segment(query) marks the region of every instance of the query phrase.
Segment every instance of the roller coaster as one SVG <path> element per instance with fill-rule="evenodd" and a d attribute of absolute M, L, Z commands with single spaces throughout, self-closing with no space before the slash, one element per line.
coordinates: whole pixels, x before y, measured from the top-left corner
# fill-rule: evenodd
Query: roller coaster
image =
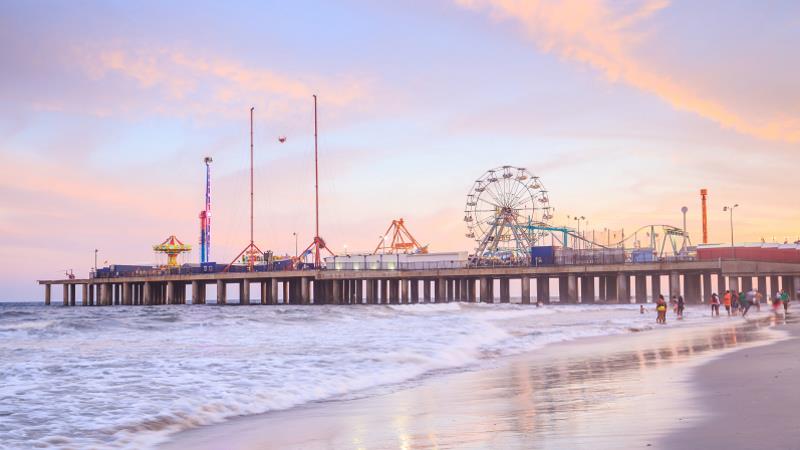
<path fill-rule="evenodd" d="M 546 224 L 529 224 L 516 227 L 528 232 L 545 233 L 552 237 L 552 243 L 564 248 L 597 249 L 651 249 L 655 257 L 661 258 L 684 255 L 692 245 L 690 235 L 677 227 L 664 224 L 655 224 L 642 226 L 630 234 L 615 242 L 603 244 L 588 239 L 582 234 L 571 228 L 550 226 Z M 644 234 L 648 241 L 648 247 L 642 247 L 639 236 Z"/>
<path fill-rule="evenodd" d="M 531 247 L 551 245 L 563 251 L 578 252 L 626 251 L 635 252 L 642 257 L 656 259 L 686 256 L 691 245 L 691 240 L 685 230 L 671 225 L 659 224 L 645 225 L 626 235 L 623 230 L 619 239 L 611 242 L 610 236 L 602 243 L 587 237 L 587 233 L 571 228 L 552 224 L 555 209 L 550 205 L 549 194 L 540 178 L 524 168 L 505 165 L 488 170 L 475 181 L 467 196 L 464 212 L 464 221 L 467 227 L 467 237 L 476 241 L 474 260 L 531 261 Z M 643 235 L 647 238 L 645 247 L 639 237 Z"/>

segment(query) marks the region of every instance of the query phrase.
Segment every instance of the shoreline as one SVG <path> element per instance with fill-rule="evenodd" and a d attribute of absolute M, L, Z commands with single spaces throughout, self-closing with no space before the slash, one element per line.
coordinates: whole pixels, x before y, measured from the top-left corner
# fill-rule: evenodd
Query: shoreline
<path fill-rule="evenodd" d="M 587 445 L 602 448 L 620 448 L 620 439 L 635 444 L 649 445 L 678 426 L 662 414 L 651 414 L 642 430 L 626 426 L 624 417 L 640 419 L 642 402 L 661 412 L 668 410 L 680 415 L 692 408 L 686 386 L 690 380 L 690 369 L 724 352 L 775 339 L 751 324 L 765 320 L 723 321 L 719 323 L 691 325 L 639 333 L 579 339 L 553 344 L 529 353 L 500 358 L 490 367 L 467 372 L 447 373 L 425 378 L 416 385 L 409 383 L 388 392 L 308 404 L 287 410 L 234 418 L 221 423 L 175 433 L 158 448 L 231 449 L 282 448 L 349 448 L 357 444 L 366 448 L 429 447 L 507 448 L 540 447 Z M 683 391 L 683 396 L 665 395 L 664 383 Z"/>
<path fill-rule="evenodd" d="M 780 323 L 774 328 L 784 331 L 787 337 L 767 345 L 741 349 L 711 360 L 693 369 L 690 376 L 691 382 L 692 402 L 701 407 L 705 414 L 696 420 L 688 421 L 661 440 L 658 447 L 669 449 L 720 449 L 743 448 L 778 449 L 797 448 L 800 441 L 800 426 L 795 416 L 800 405 L 800 392 L 795 388 L 797 378 L 800 374 L 800 354 L 796 351 L 800 338 L 800 319 L 790 314 L 786 319 L 777 318 Z"/>

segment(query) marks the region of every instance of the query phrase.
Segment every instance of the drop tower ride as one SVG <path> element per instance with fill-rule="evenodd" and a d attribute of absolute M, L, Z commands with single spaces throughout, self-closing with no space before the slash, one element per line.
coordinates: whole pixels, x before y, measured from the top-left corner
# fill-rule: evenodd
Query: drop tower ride
<path fill-rule="evenodd" d="M 206 167 L 205 201 L 204 209 L 199 215 L 201 228 L 200 235 L 200 264 L 209 262 L 210 254 L 211 226 L 211 196 L 210 173 L 210 166 L 212 162 L 212 158 L 207 156 L 203 159 Z"/>

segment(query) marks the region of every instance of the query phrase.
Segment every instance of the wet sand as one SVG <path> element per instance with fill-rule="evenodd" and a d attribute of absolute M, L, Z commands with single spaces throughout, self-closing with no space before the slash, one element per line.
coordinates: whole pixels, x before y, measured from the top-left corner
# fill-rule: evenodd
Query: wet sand
<path fill-rule="evenodd" d="M 662 447 L 688 448 L 679 442 L 663 440 L 664 436 L 693 424 L 701 424 L 707 416 L 699 406 L 693 393 L 694 368 L 707 361 L 711 356 L 766 343 L 775 338 L 764 321 L 721 318 L 718 324 L 694 327 L 668 328 L 630 335 L 587 339 L 552 345 L 538 351 L 516 357 L 495 360 L 492 367 L 468 372 L 440 374 L 400 386 L 389 392 L 365 392 L 361 398 L 316 403 L 289 410 L 238 418 L 216 425 L 177 433 L 161 449 L 256 449 L 301 448 L 305 449 L 350 448 L 583 448 L 604 449 Z"/>
<path fill-rule="evenodd" d="M 800 372 L 800 321 L 790 315 L 788 321 L 776 328 L 786 330 L 791 338 L 770 345 L 744 349 L 714 360 L 693 370 L 691 376 L 692 396 L 691 401 L 702 406 L 709 414 L 669 435 L 660 442 L 660 447 L 674 449 L 800 449 L 800 392 L 797 383 Z"/>

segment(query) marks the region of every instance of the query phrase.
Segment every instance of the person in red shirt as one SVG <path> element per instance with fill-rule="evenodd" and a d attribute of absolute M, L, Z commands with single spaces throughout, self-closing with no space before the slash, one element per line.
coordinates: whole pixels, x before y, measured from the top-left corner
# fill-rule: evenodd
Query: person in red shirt
<path fill-rule="evenodd" d="M 731 312 L 732 296 L 730 290 L 727 290 L 723 298 L 723 304 L 727 312 L 728 316 L 732 315 L 731 314 Z"/>

